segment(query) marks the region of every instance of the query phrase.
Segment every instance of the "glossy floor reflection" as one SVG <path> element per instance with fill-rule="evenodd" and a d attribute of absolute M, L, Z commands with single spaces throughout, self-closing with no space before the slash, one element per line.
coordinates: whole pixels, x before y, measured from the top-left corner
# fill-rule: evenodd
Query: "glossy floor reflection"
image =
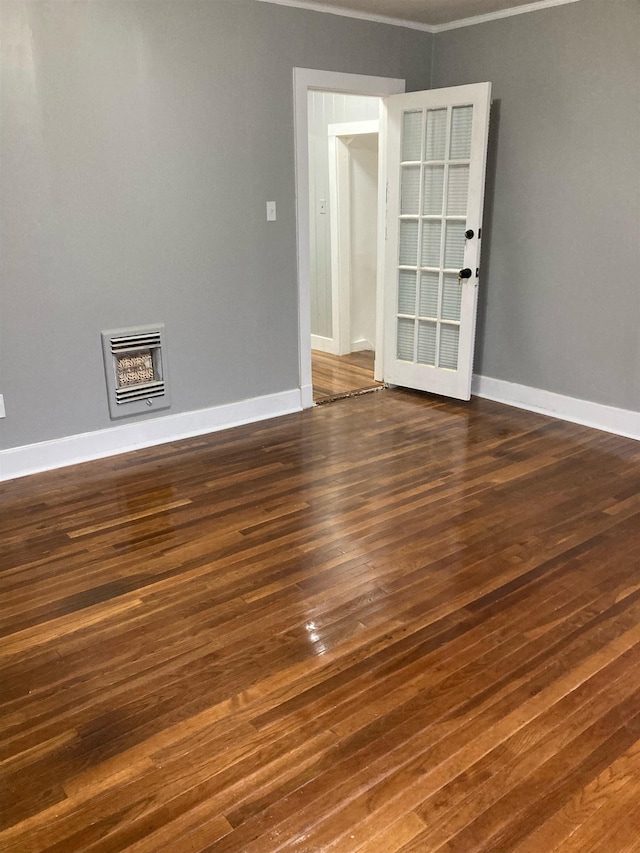
<path fill-rule="evenodd" d="M 480 400 L 460 403 L 389 389 L 287 417 L 3 484 L 0 493 L 3 622 L 1 844 L 2 853 L 310 853 L 470 853 L 629 853 L 637 850 L 640 798 L 640 447 L 639 443 Z"/>

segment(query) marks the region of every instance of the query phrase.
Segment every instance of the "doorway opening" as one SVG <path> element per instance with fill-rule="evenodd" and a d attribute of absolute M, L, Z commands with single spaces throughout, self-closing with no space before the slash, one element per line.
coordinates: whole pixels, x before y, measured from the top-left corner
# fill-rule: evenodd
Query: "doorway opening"
<path fill-rule="evenodd" d="M 310 256 L 312 381 L 314 403 L 326 402 L 381 387 L 374 377 L 376 327 L 377 241 L 379 98 L 309 91 Z"/>
<path fill-rule="evenodd" d="M 311 328 L 309 174 L 309 90 L 377 95 L 380 99 L 380 140 L 377 245 L 379 261 L 376 275 L 375 348 L 374 378 L 406 387 L 465 400 L 470 400 L 480 268 L 480 247 L 491 86 L 489 82 L 401 94 L 393 93 L 393 86 L 404 82 L 294 69 L 299 306 L 300 384 L 302 408 L 314 405 L 311 378 Z M 319 199 L 319 207 L 326 213 L 326 199 Z"/>
<path fill-rule="evenodd" d="M 367 236 L 352 231 L 351 220 L 347 231 L 352 243 L 343 261 L 351 274 L 355 270 L 362 291 L 355 298 L 350 275 L 346 279 L 346 286 L 332 274 L 332 267 L 341 262 L 332 256 L 332 242 L 338 247 L 340 243 L 338 225 L 331 221 L 332 212 L 337 210 L 337 200 L 332 206 L 329 182 L 329 126 L 380 121 L 384 96 L 405 92 L 404 80 L 303 69 L 294 69 L 298 246 L 300 380 L 302 406 L 306 408 L 322 397 L 334 398 L 363 390 L 363 386 L 379 387 L 371 373 L 370 363 L 374 361 L 376 375 L 382 369 L 373 359 L 382 356 L 381 271 L 360 257 L 353 260 L 363 242 L 376 254 L 381 238 L 380 194 L 376 184 L 384 165 L 377 155 L 378 128 L 347 134 L 334 127 L 331 136 L 334 152 L 340 152 L 350 165 L 349 176 L 359 185 L 368 181 L 374 156 L 376 194 L 366 216 L 356 215 L 359 223 L 369 227 Z M 346 221 L 353 219 L 352 180 L 341 188 L 349 203 Z M 326 387 L 329 375 L 354 384 L 351 389 Z M 314 395 L 312 371 L 312 346 L 319 387 Z M 325 183 L 319 184 L 315 173 L 321 160 Z M 366 270 L 364 278 L 360 276 L 363 264 Z"/>

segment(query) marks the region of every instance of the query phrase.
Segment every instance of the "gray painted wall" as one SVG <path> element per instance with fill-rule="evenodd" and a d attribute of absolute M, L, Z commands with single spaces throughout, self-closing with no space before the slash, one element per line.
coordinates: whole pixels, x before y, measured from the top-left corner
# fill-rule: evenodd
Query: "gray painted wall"
<path fill-rule="evenodd" d="M 479 321 L 475 370 L 482 374 L 625 409 L 640 410 L 640 3 L 636 0 L 586 0 L 571 4 L 435 35 L 434 88 L 488 80 L 494 84 L 492 120 Z"/>
<path fill-rule="evenodd" d="M 0 187 L 1 219 L 0 393 L 4 394 L 7 416 L 0 424 L 2 448 L 110 427 L 100 345 L 100 330 L 164 321 L 167 330 L 174 414 L 298 387 L 295 191 L 292 69 L 296 66 L 407 79 L 407 89 L 429 88 L 432 35 L 411 30 L 245 0 L 18 2 L 3 0 L 0 21 L 2 66 Z M 265 201 L 277 200 L 278 221 L 266 223 Z"/>
<path fill-rule="evenodd" d="M 408 91 L 430 87 L 432 36 L 420 32 L 246 0 L 28 2 L 3 0 L 1 7 L 0 308 L 0 387 L 8 413 L 0 423 L 0 448 L 110 427 L 100 348 L 100 330 L 161 321 L 167 325 L 175 413 L 295 388 L 298 375 L 292 68 L 296 66 L 406 78 Z M 640 41 L 638 0 L 583 0 L 577 3 L 436 35 L 433 86 L 492 80 L 495 99 L 476 370 L 483 374 L 615 406 L 640 409 L 639 167 L 638 48 Z M 278 202 L 278 222 L 265 222 L 265 201 Z"/>
<path fill-rule="evenodd" d="M 310 250 L 311 328 L 312 334 L 330 338 L 332 334 L 331 250 L 329 184 L 328 139 L 327 133 L 329 124 L 379 119 L 380 99 L 373 97 L 362 97 L 328 92 L 310 91 L 308 96 L 309 110 L 309 177 L 310 199 Z M 326 213 L 321 215 L 319 207 L 321 198 L 326 202 Z"/>

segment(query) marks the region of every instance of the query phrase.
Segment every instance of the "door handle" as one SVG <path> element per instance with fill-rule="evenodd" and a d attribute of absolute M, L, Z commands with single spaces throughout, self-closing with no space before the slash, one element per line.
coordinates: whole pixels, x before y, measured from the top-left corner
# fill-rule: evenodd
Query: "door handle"
<path fill-rule="evenodd" d="M 472 274 L 472 270 L 469 268 L 465 268 L 459 271 L 459 278 L 460 280 L 464 279 L 468 279 L 471 278 Z"/>

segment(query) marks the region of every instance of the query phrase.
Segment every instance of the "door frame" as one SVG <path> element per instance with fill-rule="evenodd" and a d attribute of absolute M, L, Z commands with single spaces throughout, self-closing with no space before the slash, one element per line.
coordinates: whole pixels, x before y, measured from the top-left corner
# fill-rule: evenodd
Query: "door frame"
<path fill-rule="evenodd" d="M 369 76 L 302 68 L 293 68 L 294 109 L 295 170 L 297 253 L 299 363 L 299 378 L 302 409 L 313 407 L 313 395 L 311 365 L 311 325 L 309 175 L 308 90 L 317 90 L 347 94 L 376 96 L 381 98 L 379 145 L 379 186 L 378 245 L 385 240 L 386 194 L 381 191 L 386 169 L 385 123 L 384 118 L 385 107 L 384 98 L 389 95 L 405 93 L 405 79 Z M 378 379 L 382 374 L 382 351 L 383 294 L 384 272 L 379 263 L 377 275 L 376 314 L 376 359 L 375 375 Z"/>
<path fill-rule="evenodd" d="M 351 156 L 350 145 L 354 138 L 363 135 L 375 135 L 379 137 L 379 120 L 363 120 L 361 121 L 330 124 L 328 128 L 329 182 L 329 207 L 331 242 L 332 338 L 337 354 L 346 354 L 351 352 L 351 196 L 350 164 Z"/>

